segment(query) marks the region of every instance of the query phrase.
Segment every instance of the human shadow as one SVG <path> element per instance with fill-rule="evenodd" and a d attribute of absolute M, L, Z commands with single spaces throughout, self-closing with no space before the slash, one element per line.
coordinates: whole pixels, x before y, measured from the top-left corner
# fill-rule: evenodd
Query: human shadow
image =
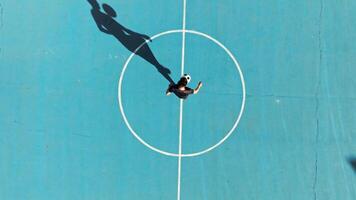
<path fill-rule="evenodd" d="M 135 32 L 118 23 L 115 19 L 117 16 L 116 12 L 110 5 L 106 4 L 102 4 L 102 11 L 99 4 L 96 0 L 87 0 L 92 7 L 91 12 L 93 18 L 99 30 L 104 33 L 114 36 L 120 43 L 130 51 L 134 53 L 153 65 L 163 77 L 167 79 L 170 83 L 174 83 L 170 76 L 171 71 L 167 68 L 160 64 L 154 55 L 147 43 L 151 40 L 149 36 Z"/>
<path fill-rule="evenodd" d="M 347 159 L 349 163 L 353 169 L 356 174 L 356 157 L 348 157 L 348 159 Z"/>

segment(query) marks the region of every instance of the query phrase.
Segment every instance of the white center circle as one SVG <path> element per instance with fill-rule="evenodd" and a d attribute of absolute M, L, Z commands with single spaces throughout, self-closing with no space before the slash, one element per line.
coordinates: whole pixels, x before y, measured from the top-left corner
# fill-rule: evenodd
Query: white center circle
<path fill-rule="evenodd" d="M 137 139 L 144 145 L 150 149 L 154 151 L 167 156 L 178 157 L 192 157 L 201 155 L 207 153 L 212 150 L 219 146 L 228 139 L 236 128 L 242 116 L 244 110 L 246 94 L 245 88 L 245 84 L 243 74 L 238 63 L 236 59 L 230 51 L 222 44 L 218 41 L 212 37 L 204 33 L 192 30 L 172 30 L 164 32 L 155 35 L 150 39 L 153 40 L 164 35 L 184 32 L 201 36 L 206 38 L 212 41 L 223 49 L 227 53 L 234 63 L 238 71 L 241 82 L 242 88 L 242 101 L 239 113 L 237 118 L 234 123 L 234 124 L 230 130 L 219 142 L 212 146 L 204 150 L 198 152 L 186 154 L 180 154 L 164 151 L 153 146 L 149 144 L 145 141 L 134 131 L 126 117 L 124 109 L 122 103 L 122 82 L 128 65 L 135 54 L 142 46 L 148 42 L 147 41 L 139 46 L 136 51 L 131 54 L 127 60 L 124 65 L 119 79 L 118 90 L 118 99 L 119 103 L 120 111 L 127 126 L 130 131 L 135 137 Z"/>

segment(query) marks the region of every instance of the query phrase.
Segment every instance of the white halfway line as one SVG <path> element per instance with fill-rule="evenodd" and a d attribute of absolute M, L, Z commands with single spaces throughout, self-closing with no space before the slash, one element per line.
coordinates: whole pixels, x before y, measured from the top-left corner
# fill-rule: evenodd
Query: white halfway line
<path fill-rule="evenodd" d="M 181 171 L 182 151 L 182 138 L 183 118 L 183 99 L 180 99 L 180 116 L 179 121 L 180 119 L 179 128 L 179 141 L 178 160 L 178 174 L 177 193 L 177 200 L 180 200 L 181 186 Z M 183 0 L 183 17 L 182 36 L 182 45 L 181 72 L 181 77 L 184 73 L 185 53 L 185 40 L 186 20 L 186 0 Z"/>
<path fill-rule="evenodd" d="M 178 162 L 178 173 L 177 196 L 177 200 L 180 200 L 180 194 L 181 176 L 181 169 L 182 151 L 182 132 L 183 114 L 183 101 L 181 98 L 180 103 L 180 116 L 179 133 L 179 145 Z"/>

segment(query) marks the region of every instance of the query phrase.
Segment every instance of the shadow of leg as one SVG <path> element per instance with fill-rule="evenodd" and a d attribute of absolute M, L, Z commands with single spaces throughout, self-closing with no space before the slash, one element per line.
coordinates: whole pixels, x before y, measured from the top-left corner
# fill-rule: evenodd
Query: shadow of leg
<path fill-rule="evenodd" d="M 151 50 L 147 44 L 144 45 L 135 53 L 153 65 L 163 77 L 167 79 L 170 83 L 174 83 L 174 82 L 169 75 L 171 73 L 170 69 L 167 68 L 160 64 L 157 60 L 153 54 Z"/>

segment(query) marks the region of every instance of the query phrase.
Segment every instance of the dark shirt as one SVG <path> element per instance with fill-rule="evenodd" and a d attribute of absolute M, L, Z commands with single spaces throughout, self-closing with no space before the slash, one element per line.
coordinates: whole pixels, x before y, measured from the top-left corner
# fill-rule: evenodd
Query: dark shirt
<path fill-rule="evenodd" d="M 178 87 L 178 85 L 174 85 L 170 87 L 169 90 L 171 92 L 172 92 L 178 97 L 182 99 L 186 99 L 189 95 L 194 93 L 194 90 L 188 87 L 185 87 L 185 90 L 180 90 Z"/>

